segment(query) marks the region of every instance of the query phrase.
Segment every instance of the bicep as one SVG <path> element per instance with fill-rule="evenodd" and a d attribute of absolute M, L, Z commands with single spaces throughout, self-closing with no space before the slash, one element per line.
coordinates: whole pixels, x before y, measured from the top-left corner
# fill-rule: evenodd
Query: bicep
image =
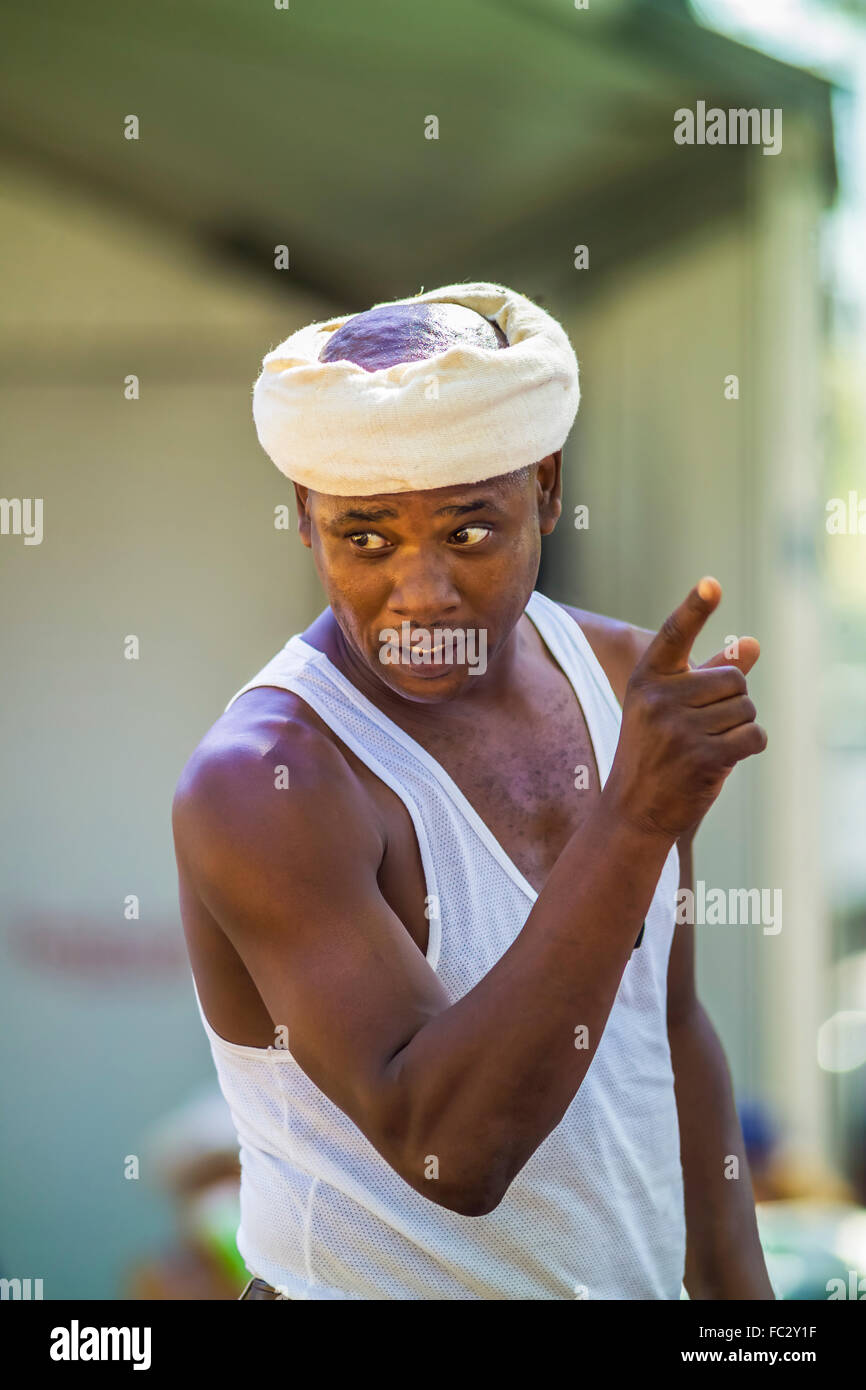
<path fill-rule="evenodd" d="M 383 848 L 364 793 L 334 749 L 330 767 L 293 776 L 291 789 L 275 790 L 268 769 L 245 768 L 244 773 L 227 777 L 232 787 L 213 786 L 177 812 L 179 854 L 197 892 L 242 959 L 276 1027 L 286 1027 L 288 1048 L 305 1073 L 360 1129 L 389 1162 L 398 1155 L 404 1100 L 387 1074 L 387 1064 L 431 1016 L 448 1007 L 448 996 L 404 925 L 383 898 L 376 877 Z"/>

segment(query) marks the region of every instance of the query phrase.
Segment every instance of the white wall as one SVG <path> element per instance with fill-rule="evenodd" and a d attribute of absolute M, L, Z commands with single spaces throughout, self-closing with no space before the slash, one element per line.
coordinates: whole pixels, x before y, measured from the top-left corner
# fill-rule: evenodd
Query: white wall
<path fill-rule="evenodd" d="M 558 599 L 655 629 L 704 573 L 716 575 L 723 588 L 722 602 L 693 650 L 700 662 L 721 648 L 729 635 L 755 635 L 763 652 L 748 682 L 770 740 L 765 753 L 736 767 L 698 834 L 694 874 L 710 887 L 762 887 L 782 889 L 782 931 L 765 935 L 761 925 L 697 927 L 699 991 L 725 1043 L 739 1098 L 766 1097 L 790 1139 L 812 1154 L 827 1151 L 826 1079 L 816 1066 L 815 1033 L 823 1017 L 828 928 L 819 857 L 819 795 L 821 755 L 816 718 L 819 592 L 813 541 L 821 516 L 816 382 L 821 350 L 818 280 L 813 254 L 820 204 L 804 160 L 796 161 L 793 122 L 785 140 L 790 163 L 767 159 L 757 169 L 744 215 L 646 258 L 591 295 L 576 273 L 575 308 L 566 324 L 580 360 L 583 400 L 566 461 L 564 515 L 549 545 L 548 588 Z M 589 530 L 574 530 L 572 513 L 579 502 L 590 506 Z M 739 399 L 725 399 L 725 377 L 739 376 Z"/>
<path fill-rule="evenodd" d="M 144 1174 L 138 1183 L 122 1179 L 124 1156 L 141 1153 L 146 1126 L 214 1072 L 195 1008 L 179 923 L 169 814 L 174 785 L 185 759 L 236 689 L 323 605 L 309 554 L 294 532 L 275 531 L 272 508 L 293 494 L 256 442 L 249 393 L 264 352 L 300 324 L 332 313 L 332 305 L 281 294 L 203 261 L 123 214 L 7 169 L 0 185 L 3 260 L 16 271 L 7 288 L 2 339 L 3 496 L 44 499 L 44 540 L 30 547 L 18 536 L 0 536 L 4 608 L 4 738 L 0 744 L 0 776 L 5 790 L 0 851 L 0 1009 L 3 1013 L 2 1272 L 45 1279 L 45 1297 L 112 1297 L 131 1254 L 160 1241 L 168 1218 Z M 123 399 L 126 374 L 140 375 L 140 400 Z M 127 894 L 140 896 L 140 921 L 123 918 Z M 140 660 L 123 659 L 127 634 L 140 638 Z M 136 953 L 132 965 L 110 965 L 115 946 Z"/>

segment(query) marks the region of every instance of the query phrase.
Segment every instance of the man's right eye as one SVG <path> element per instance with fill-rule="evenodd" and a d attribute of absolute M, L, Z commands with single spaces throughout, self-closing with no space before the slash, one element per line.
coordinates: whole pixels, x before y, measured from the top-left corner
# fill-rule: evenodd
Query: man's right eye
<path fill-rule="evenodd" d="M 360 541 L 364 543 L 355 546 L 354 548 L 371 550 L 381 550 L 387 543 L 384 538 L 373 532 L 361 532 L 359 533 L 350 533 L 347 538 L 351 541 Z M 377 540 L 382 542 L 382 546 L 371 545 L 366 542 L 370 539 Z"/>

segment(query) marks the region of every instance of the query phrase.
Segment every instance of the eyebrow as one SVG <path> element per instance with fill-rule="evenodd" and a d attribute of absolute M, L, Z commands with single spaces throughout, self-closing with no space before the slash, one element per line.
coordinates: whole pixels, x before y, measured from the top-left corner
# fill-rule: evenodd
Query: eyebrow
<path fill-rule="evenodd" d="M 399 518 L 399 512 L 390 507 L 384 505 L 370 508 L 354 508 L 344 511 L 327 523 L 327 529 L 334 530 L 340 528 L 350 521 L 357 521 L 375 523 L 382 520 Z M 437 509 L 435 516 L 445 515 L 462 516 L 480 510 L 487 510 L 499 516 L 505 516 L 505 509 L 490 498 L 481 497 L 462 504 L 450 504 Z"/>

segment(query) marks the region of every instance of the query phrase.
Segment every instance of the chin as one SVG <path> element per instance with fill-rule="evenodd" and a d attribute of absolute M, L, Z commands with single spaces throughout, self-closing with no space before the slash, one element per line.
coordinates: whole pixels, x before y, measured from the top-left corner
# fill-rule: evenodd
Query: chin
<path fill-rule="evenodd" d="M 469 677 L 468 668 L 462 666 L 446 665 L 436 672 L 420 664 L 418 668 L 404 667 L 379 668 L 389 673 L 381 676 L 392 691 L 409 700 L 422 703 L 438 703 L 446 699 L 451 699 L 463 689 Z M 416 674 L 418 670 L 423 671 L 421 675 Z"/>

